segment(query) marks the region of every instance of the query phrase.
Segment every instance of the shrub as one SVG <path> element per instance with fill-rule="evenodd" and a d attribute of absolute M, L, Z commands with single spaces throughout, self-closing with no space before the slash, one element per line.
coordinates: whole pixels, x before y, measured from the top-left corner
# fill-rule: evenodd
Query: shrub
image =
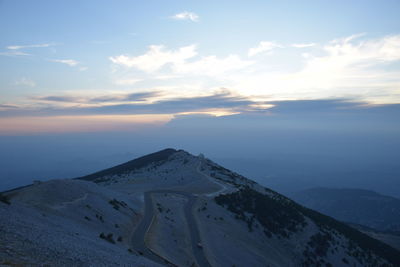
<path fill-rule="evenodd" d="M 104 223 L 104 219 L 103 219 L 102 215 L 96 214 L 96 218 L 100 220 L 100 221 Z"/>
<path fill-rule="evenodd" d="M 320 233 L 320 232 L 316 234 L 312 236 L 311 235 L 310 242 L 309 240 L 308 245 L 314 249 L 314 253 L 318 256 L 321 257 L 325 257 L 327 254 L 330 244 L 333 240 L 332 236 L 328 233 Z"/>
<path fill-rule="evenodd" d="M 106 236 L 106 240 L 110 242 L 111 243 L 115 244 L 115 242 L 113 238 L 113 234 L 111 233 L 110 233 Z"/>
<path fill-rule="evenodd" d="M 126 208 L 127 206 L 127 204 L 123 201 L 119 201 L 114 198 L 115 199 L 109 200 L 109 204 L 113 206 L 114 209 L 118 210 L 121 208 L 119 207 L 123 207 Z"/>
<path fill-rule="evenodd" d="M 163 212 L 163 209 L 161 204 L 160 203 L 156 203 L 158 211 L 161 213 Z"/>
<path fill-rule="evenodd" d="M 98 236 L 101 238 L 113 244 L 115 244 L 115 242 L 113 238 L 113 234 L 111 233 L 110 233 L 106 236 L 103 232 Z"/>
<path fill-rule="evenodd" d="M 11 204 L 8 197 L 0 193 L 0 201 L 8 205 L 10 205 Z"/>
<path fill-rule="evenodd" d="M 304 227 L 306 223 L 303 216 L 291 202 L 286 202 L 273 199 L 249 188 L 250 187 L 246 187 L 236 192 L 215 197 L 216 203 L 227 208 L 227 209 L 235 214 L 235 218 L 246 222 L 250 232 L 253 231 L 253 227 L 257 220 L 264 228 L 264 232 L 269 238 L 272 233 L 285 238 L 288 238 L 291 234 L 300 230 Z"/>

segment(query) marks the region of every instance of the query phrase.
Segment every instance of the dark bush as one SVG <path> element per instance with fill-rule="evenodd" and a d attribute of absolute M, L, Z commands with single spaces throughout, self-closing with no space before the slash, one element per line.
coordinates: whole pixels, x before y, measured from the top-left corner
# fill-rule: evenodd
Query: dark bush
<path fill-rule="evenodd" d="M 318 233 L 312 236 L 311 236 L 310 240 L 308 243 L 308 245 L 314 249 L 314 253 L 318 256 L 321 257 L 325 257 L 327 254 L 328 250 L 330 246 L 330 242 L 333 240 L 332 236 L 328 233 Z"/>
<path fill-rule="evenodd" d="M 11 204 L 8 197 L 0 193 L 0 202 L 2 202 L 8 205 L 10 205 Z"/>
<path fill-rule="evenodd" d="M 106 236 L 106 240 L 110 242 L 111 243 L 115 244 L 115 242 L 113 238 L 113 234 L 111 233 L 110 233 Z"/>
<path fill-rule="evenodd" d="M 121 207 L 122 207 L 126 208 L 127 206 L 127 204 L 123 201 L 119 201 L 115 199 L 111 199 L 113 200 L 109 200 L 109 204 L 111 204 L 112 205 L 114 209 L 119 210 L 120 208 Z"/>
<path fill-rule="evenodd" d="M 103 232 L 98 236 L 101 238 L 113 244 L 115 244 L 115 242 L 113 238 L 113 234 L 111 233 L 110 233 L 106 236 Z"/>
<path fill-rule="evenodd" d="M 96 214 L 96 218 L 100 220 L 102 222 L 104 222 L 104 220 L 102 216 L 103 215 L 100 215 Z"/>

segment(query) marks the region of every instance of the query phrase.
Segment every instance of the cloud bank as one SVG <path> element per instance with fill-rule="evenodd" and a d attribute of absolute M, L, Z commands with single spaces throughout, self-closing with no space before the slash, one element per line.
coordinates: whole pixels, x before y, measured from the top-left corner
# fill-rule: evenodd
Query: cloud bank
<path fill-rule="evenodd" d="M 365 35 L 358 34 L 336 39 L 323 44 L 305 43 L 283 44 L 267 41 L 261 41 L 242 55 L 230 53 L 221 56 L 201 53 L 197 45 L 193 44 L 172 48 L 162 45 L 151 45 L 145 52 L 134 55 L 124 54 L 109 56 L 111 83 L 118 87 L 119 92 L 106 94 L 92 93 L 85 95 L 72 90 L 64 94 L 38 95 L 14 102 L 1 102 L 0 117 L 45 116 L 92 116 L 161 114 L 171 116 L 194 114 L 203 114 L 215 116 L 222 116 L 242 113 L 270 113 L 277 109 L 271 109 L 277 102 L 281 105 L 288 100 L 303 100 L 312 101 L 324 99 L 339 99 L 371 105 L 400 103 L 400 69 L 398 68 L 400 60 L 400 35 L 392 35 L 379 38 L 369 38 Z M 71 59 L 52 59 L 52 61 L 77 68 L 83 67 L 79 61 Z M 18 81 L 18 85 L 30 86 L 33 84 L 26 79 Z M 293 57 L 300 59 L 299 64 L 293 69 Z M 281 56 L 291 52 L 290 60 L 286 61 Z M 279 53 L 269 53 L 279 47 Z M 23 48 L 13 47 L 17 51 Z M 222 91 L 218 88 L 230 88 Z M 269 56 L 258 56 L 264 53 Z M 303 48 L 307 48 L 305 54 Z"/>
<path fill-rule="evenodd" d="M 396 103 L 400 102 L 400 69 L 394 65 L 400 61 L 400 35 L 392 35 L 379 38 L 369 39 L 364 35 L 358 34 L 330 41 L 325 44 L 301 43 L 284 45 L 268 41 L 263 41 L 248 50 L 248 60 L 237 54 L 230 54 L 226 56 L 208 55 L 201 55 L 198 51 L 198 46 L 194 44 L 180 47 L 176 49 L 170 49 L 163 45 L 151 45 L 143 55 L 117 55 L 109 58 L 113 65 L 117 67 L 114 74 L 121 77 L 115 82 L 124 85 L 133 84 L 140 80 L 142 85 L 147 82 L 156 81 L 161 76 L 173 88 L 185 88 L 187 84 L 199 85 L 199 89 L 190 91 L 197 94 L 211 91 L 219 87 L 227 87 L 242 95 L 259 97 L 279 100 L 296 99 L 352 98 L 378 104 Z M 293 61 L 297 53 L 298 67 L 293 68 Z M 285 57 L 286 53 L 291 53 L 295 56 Z M 280 49 L 279 53 L 270 53 L 276 49 Z M 307 53 L 301 52 L 303 48 L 307 48 Z M 266 53 L 269 57 L 258 57 Z"/>

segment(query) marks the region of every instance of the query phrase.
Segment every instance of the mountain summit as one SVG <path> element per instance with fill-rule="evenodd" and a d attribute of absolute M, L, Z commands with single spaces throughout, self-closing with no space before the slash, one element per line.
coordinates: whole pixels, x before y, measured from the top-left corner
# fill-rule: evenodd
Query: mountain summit
<path fill-rule="evenodd" d="M 285 197 L 215 163 L 201 155 L 195 156 L 183 150 L 166 149 L 105 170 L 75 179 L 53 180 L 32 185 L 3 193 L 0 204 L 0 264 L 70 266 L 214 266 L 400 266 L 400 252 L 329 217 L 304 207 Z"/>

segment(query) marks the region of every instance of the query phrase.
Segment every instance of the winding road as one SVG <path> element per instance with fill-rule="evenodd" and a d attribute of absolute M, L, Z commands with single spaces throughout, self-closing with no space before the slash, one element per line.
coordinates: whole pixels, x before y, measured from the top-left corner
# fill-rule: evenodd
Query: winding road
<path fill-rule="evenodd" d="M 190 193 L 181 191 L 167 190 L 156 190 L 152 191 L 144 192 L 144 203 L 145 201 L 144 217 L 141 221 L 133 234 L 131 243 L 133 249 L 142 253 L 146 257 L 158 263 L 162 264 L 166 264 L 174 265 L 161 257 L 154 252 L 146 246 L 145 241 L 145 236 L 151 224 L 154 215 L 153 202 L 150 194 L 160 193 L 164 193 L 180 195 L 185 197 L 189 200 L 185 205 L 184 212 L 189 229 L 191 240 L 193 254 L 198 266 L 205 267 L 209 267 L 211 266 L 208 261 L 204 254 L 203 249 L 198 247 L 198 243 L 201 243 L 200 235 L 197 224 L 193 214 L 193 206 L 197 200 L 196 196 Z"/>

